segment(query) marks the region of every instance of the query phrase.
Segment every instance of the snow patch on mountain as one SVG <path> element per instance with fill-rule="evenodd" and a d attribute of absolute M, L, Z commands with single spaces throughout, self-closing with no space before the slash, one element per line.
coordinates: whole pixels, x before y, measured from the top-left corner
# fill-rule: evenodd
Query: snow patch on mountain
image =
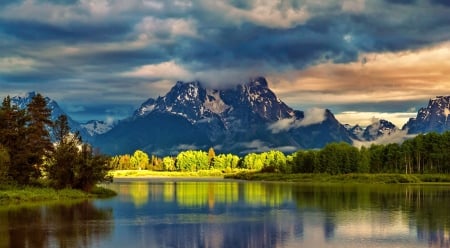
<path fill-rule="evenodd" d="M 224 112 L 231 107 L 227 105 L 223 102 L 223 101 L 220 96 L 220 91 L 216 90 L 207 89 L 207 95 L 204 104 L 203 104 L 205 108 L 213 113 L 220 114 Z"/>
<path fill-rule="evenodd" d="M 89 135 L 93 136 L 106 133 L 107 132 L 112 129 L 114 125 L 110 123 L 107 123 L 103 121 L 92 120 L 85 123 L 79 125 L 83 128 L 89 133 Z"/>
<path fill-rule="evenodd" d="M 428 107 L 420 108 L 415 118 L 410 118 L 409 120 L 403 127 L 404 130 L 408 130 L 409 133 L 417 133 L 436 132 L 441 133 L 450 130 L 450 122 L 448 117 L 450 113 L 450 96 L 438 96 L 429 100 Z"/>

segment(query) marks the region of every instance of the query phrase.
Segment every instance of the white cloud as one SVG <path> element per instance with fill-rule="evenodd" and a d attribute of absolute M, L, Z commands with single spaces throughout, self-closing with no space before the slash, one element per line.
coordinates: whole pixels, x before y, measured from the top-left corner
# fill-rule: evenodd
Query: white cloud
<path fill-rule="evenodd" d="M 288 118 L 282 119 L 276 122 L 271 124 L 268 129 L 272 131 L 272 133 L 277 133 L 304 126 L 308 126 L 321 123 L 322 122 L 326 119 L 326 111 L 325 109 L 317 108 L 313 108 L 306 110 L 304 113 L 304 118 L 300 120 L 299 120 L 292 118 Z"/>
<path fill-rule="evenodd" d="M 169 39 L 176 36 L 185 36 L 194 37 L 198 36 L 195 23 L 190 19 L 179 19 L 175 18 L 161 19 L 149 16 L 151 17 L 144 17 L 141 22 L 136 25 L 135 29 L 141 36 L 144 35 L 151 38 L 156 39 L 156 38 L 163 39 L 159 37 L 167 37 Z"/>
<path fill-rule="evenodd" d="M 9 73 L 30 71 L 34 70 L 38 63 L 35 60 L 26 58 L 18 57 L 5 57 L 1 58 L 0 56 L 0 73 Z"/>
<path fill-rule="evenodd" d="M 129 77 L 135 77 L 151 79 L 171 79 L 178 80 L 191 77 L 190 72 L 185 69 L 181 66 L 177 64 L 173 61 L 168 61 L 158 64 L 151 64 L 138 67 L 132 71 L 124 73 L 123 75 Z"/>
<path fill-rule="evenodd" d="M 326 119 L 326 110 L 321 108 L 312 108 L 307 110 L 306 110 L 304 114 L 305 116 L 300 123 L 300 126 L 307 126 L 315 124 L 318 124 L 322 122 Z"/>
<path fill-rule="evenodd" d="M 254 140 L 250 142 L 245 142 L 239 143 L 234 146 L 238 147 L 242 147 L 242 153 L 256 153 L 263 152 L 271 150 L 271 148 L 264 142 L 260 140 Z"/>
<path fill-rule="evenodd" d="M 384 119 L 394 123 L 397 127 L 401 128 L 410 118 L 414 117 L 418 114 L 414 112 L 397 112 L 393 113 L 377 112 L 365 112 L 349 111 L 345 111 L 334 115 L 340 122 L 344 124 L 356 125 L 357 124 L 361 126 L 367 126 L 374 123 L 374 119 Z"/>
<path fill-rule="evenodd" d="M 270 0 L 255 0 L 251 2 L 252 9 L 243 9 L 237 8 L 229 4 L 225 1 L 214 1 L 204 0 L 203 3 L 204 7 L 209 11 L 215 13 L 231 22 L 238 24 L 245 21 L 252 22 L 264 26 L 276 28 L 290 28 L 307 21 L 311 17 L 305 7 L 295 8 L 287 3 Z"/>
<path fill-rule="evenodd" d="M 403 142 L 408 139 L 414 138 L 416 135 L 407 134 L 408 130 L 398 130 L 396 131 L 389 133 L 391 134 L 386 134 L 373 141 L 363 141 L 353 140 L 353 144 L 354 146 L 359 148 L 364 146 L 365 147 L 369 147 L 373 144 L 384 144 L 382 145 L 389 144 L 397 143 L 399 144 Z"/>

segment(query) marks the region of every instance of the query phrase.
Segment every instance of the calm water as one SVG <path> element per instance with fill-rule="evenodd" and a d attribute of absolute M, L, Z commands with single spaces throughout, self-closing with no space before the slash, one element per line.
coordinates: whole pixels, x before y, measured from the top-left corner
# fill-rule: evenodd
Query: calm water
<path fill-rule="evenodd" d="M 0 207 L 0 247 L 275 247 L 450 247 L 450 186 L 383 186 L 379 185 L 365 186 L 344 186 L 340 185 L 320 186 L 279 183 L 263 183 L 228 181 L 169 181 L 155 180 L 151 182 L 119 182 L 107 186 L 120 193 L 116 198 L 60 205 Z"/>

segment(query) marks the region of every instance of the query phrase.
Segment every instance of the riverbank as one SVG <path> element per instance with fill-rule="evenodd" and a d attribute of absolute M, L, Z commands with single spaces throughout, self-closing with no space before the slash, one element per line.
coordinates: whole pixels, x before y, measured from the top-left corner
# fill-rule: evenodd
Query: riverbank
<path fill-rule="evenodd" d="M 96 187 L 89 193 L 79 190 L 71 189 L 67 189 L 57 190 L 52 188 L 42 187 L 34 187 L 0 186 L 0 205 L 13 204 L 17 203 L 34 202 L 60 201 L 62 202 L 66 201 L 82 199 L 99 198 L 105 198 L 115 196 L 117 192 L 101 187 Z"/>
<path fill-rule="evenodd" d="M 419 184 L 422 183 L 450 183 L 450 175 L 442 174 L 357 174 L 359 173 L 335 175 L 323 174 L 290 174 L 272 173 L 250 172 L 241 172 L 231 175 L 226 175 L 225 178 L 255 181 L 269 181 L 292 182 L 328 183 L 353 183 L 386 184 L 411 183 Z"/>
<path fill-rule="evenodd" d="M 233 173 L 224 173 L 219 170 L 202 170 L 194 172 L 167 171 L 162 171 L 140 170 L 115 170 L 109 172 L 109 175 L 113 176 L 114 179 L 131 178 L 209 178 L 207 177 L 216 178 L 222 178 L 226 175 L 233 174 Z M 243 171 L 235 171 L 234 173 L 238 173 Z"/>

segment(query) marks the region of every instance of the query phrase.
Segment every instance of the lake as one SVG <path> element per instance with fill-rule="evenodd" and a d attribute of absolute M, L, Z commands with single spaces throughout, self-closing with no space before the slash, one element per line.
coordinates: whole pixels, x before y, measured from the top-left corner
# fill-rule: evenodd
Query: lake
<path fill-rule="evenodd" d="M 30 206 L 0 206 L 0 247 L 190 247 L 203 247 L 207 248 L 222 247 L 450 247 L 450 185 L 438 186 L 396 185 L 342 185 L 338 184 L 322 185 L 216 180 L 150 179 L 146 181 L 119 181 L 106 186 L 118 192 L 118 196 L 113 198 L 61 204 L 46 204 Z"/>

